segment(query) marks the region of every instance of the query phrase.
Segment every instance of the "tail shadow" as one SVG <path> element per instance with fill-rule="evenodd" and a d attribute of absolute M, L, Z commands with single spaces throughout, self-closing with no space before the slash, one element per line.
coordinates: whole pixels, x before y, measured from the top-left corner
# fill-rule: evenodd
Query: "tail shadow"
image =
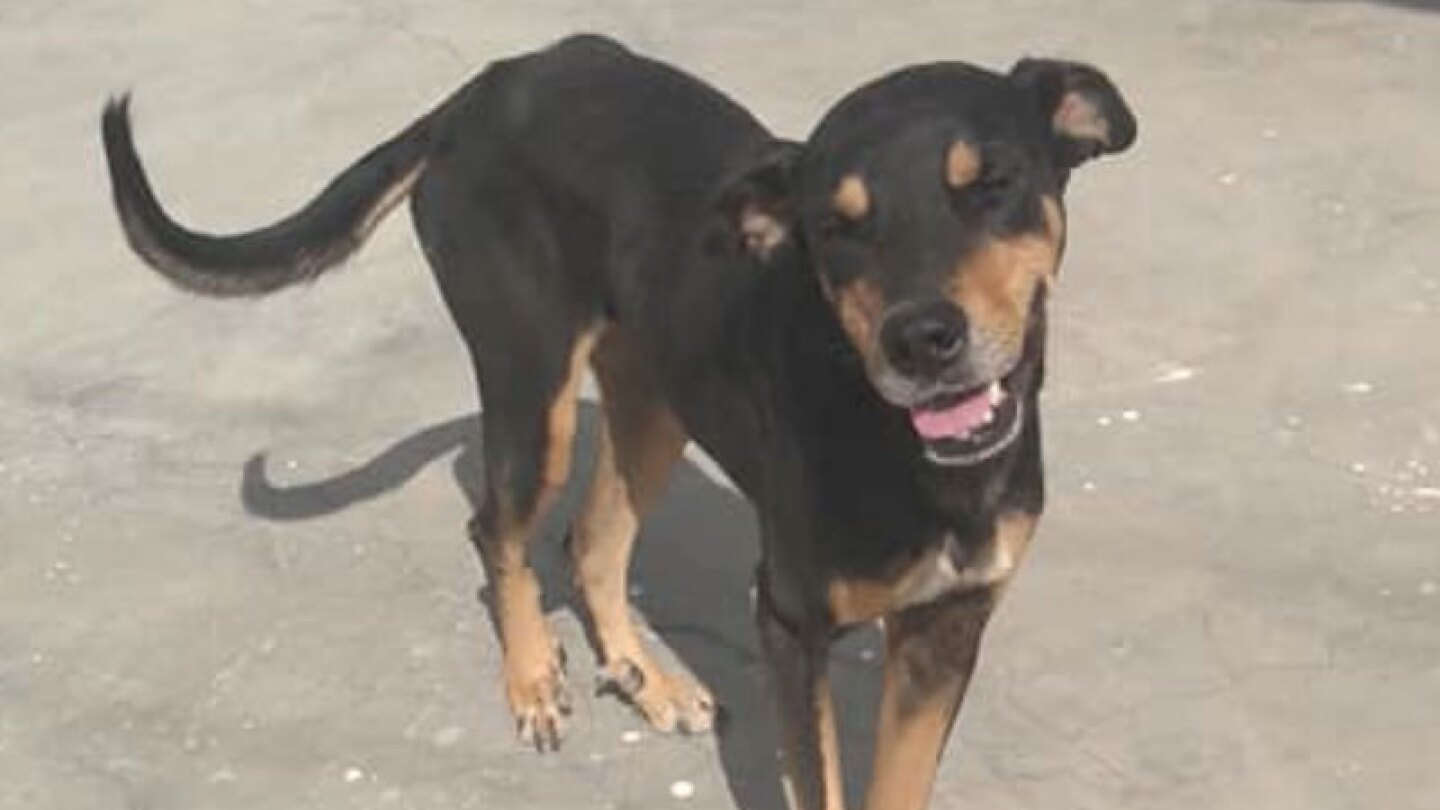
<path fill-rule="evenodd" d="M 279 488 L 269 482 L 266 471 L 267 454 L 259 452 L 248 459 L 243 468 L 240 492 L 241 501 L 247 512 L 273 521 L 295 521 L 335 513 L 361 502 L 370 500 L 398 487 L 436 459 L 458 447 L 467 453 L 478 430 L 478 418 L 460 417 L 425 429 L 396 443 L 362 465 L 332 478 L 312 483 Z M 474 504 L 477 494 L 467 492 L 467 496 Z"/>
<path fill-rule="evenodd" d="M 784 807 L 775 755 L 778 732 L 765 667 L 752 626 L 749 591 L 758 545 L 752 513 L 745 501 L 692 464 L 679 465 L 662 502 L 646 518 L 631 566 L 632 600 L 653 630 L 688 669 L 709 686 L 725 710 L 726 720 L 718 737 L 722 766 L 735 806 L 755 810 Z M 458 448 L 452 467 L 455 480 L 474 511 L 479 508 L 481 472 L 481 420 L 471 414 L 433 425 L 397 442 L 360 466 L 328 479 L 292 486 L 276 486 L 267 479 L 264 453 L 254 455 L 245 463 L 239 492 L 247 512 L 271 520 L 296 521 L 334 513 L 400 487 L 427 465 Z M 857 633 L 839 646 L 832 669 L 832 686 L 841 719 L 842 754 L 848 799 L 856 804 L 870 767 L 878 677 L 871 653 L 878 645 L 873 633 Z M 531 560 L 542 582 L 547 611 L 574 606 L 567 561 L 559 539 L 592 471 L 597 425 L 595 406 L 584 402 L 576 442 L 576 462 L 570 484 L 532 546 Z M 466 537 L 462 526 L 456 526 L 457 541 Z"/>

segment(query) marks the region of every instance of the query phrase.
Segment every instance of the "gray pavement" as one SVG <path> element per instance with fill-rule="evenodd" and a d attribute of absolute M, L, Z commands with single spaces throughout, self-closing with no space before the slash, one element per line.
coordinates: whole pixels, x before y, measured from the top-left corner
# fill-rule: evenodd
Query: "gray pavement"
<path fill-rule="evenodd" d="M 98 148 L 97 113 L 106 93 L 134 86 L 138 137 L 162 195 L 185 220 L 217 231 L 268 223 L 491 59 L 536 47 L 578 28 L 608 32 L 716 81 L 784 133 L 800 136 L 839 93 L 894 66 L 941 57 L 1003 67 L 1025 52 L 1087 58 L 1108 69 L 1135 106 L 1143 135 L 1135 152 L 1084 170 L 1073 183 L 1070 255 L 1053 308 L 1053 359 L 1047 405 L 1051 506 L 1031 559 L 999 616 L 939 783 L 936 808 L 1214 808 L 1434 810 L 1440 797 L 1440 18 L 1421 2 L 1337 3 L 1273 0 L 753 3 L 442 0 L 422 9 L 377 1 L 138 2 L 9 0 L 0 7 L 0 808 L 774 808 L 773 725 L 745 609 L 754 536 L 744 504 L 693 465 L 647 528 L 637 565 L 637 604 L 669 647 L 729 703 L 733 722 L 720 738 L 655 738 L 614 701 L 588 696 L 594 669 L 561 586 L 551 615 L 569 645 L 579 713 L 565 751 L 543 758 L 515 746 L 499 690 L 497 646 L 476 595 L 483 583 L 461 531 L 470 508 L 460 480 L 480 442 L 467 366 L 401 215 L 390 221 L 352 267 L 310 289 L 247 304 L 200 302 L 171 290 L 126 253 L 109 209 Z M 864 761 L 865 701 L 875 685 L 874 637 L 857 637 L 836 661 L 850 759 Z M 563 583 L 554 520 L 539 551 L 550 580 Z"/>

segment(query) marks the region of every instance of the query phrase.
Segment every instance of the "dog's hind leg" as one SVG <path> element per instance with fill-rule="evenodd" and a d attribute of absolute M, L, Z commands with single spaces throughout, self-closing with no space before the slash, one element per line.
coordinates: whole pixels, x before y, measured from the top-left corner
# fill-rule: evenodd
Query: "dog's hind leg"
<path fill-rule="evenodd" d="M 564 679 L 563 651 L 557 646 L 543 616 L 540 584 L 528 561 L 528 545 L 544 515 L 568 477 L 577 415 L 577 394 L 595 331 L 576 333 L 557 367 L 545 357 L 531 358 L 536 364 L 524 370 L 499 371 L 481 362 L 485 466 L 484 503 L 471 525 L 471 536 L 487 572 L 498 632 L 503 646 L 506 695 L 522 741 L 542 750 L 558 748 L 570 707 Z"/>
<path fill-rule="evenodd" d="M 655 383 L 635 343 L 621 330 L 611 329 L 599 343 L 592 359 L 602 395 L 604 418 L 595 476 L 583 507 L 572 528 L 570 542 L 576 578 L 588 610 L 604 673 L 604 684 L 634 706 L 656 730 L 698 732 L 712 728 L 716 705 L 706 689 L 689 678 L 663 669 L 653 661 L 635 630 L 627 597 L 628 566 L 642 515 L 659 497 L 688 439 L 676 418 L 659 398 Z"/>
<path fill-rule="evenodd" d="M 592 350 L 603 329 L 600 307 L 576 282 L 559 250 L 559 228 L 541 190 L 526 175 L 509 170 L 514 158 L 484 139 L 462 161 L 442 136 L 428 174 L 414 190 L 412 212 L 417 232 L 448 308 L 473 359 L 482 405 L 484 477 L 480 505 L 469 532 L 486 572 L 493 618 L 502 644 L 505 693 L 522 742 L 544 751 L 559 746 L 569 708 L 562 654 L 544 618 L 540 583 L 528 559 L 529 544 L 569 476 L 580 386 Z"/>

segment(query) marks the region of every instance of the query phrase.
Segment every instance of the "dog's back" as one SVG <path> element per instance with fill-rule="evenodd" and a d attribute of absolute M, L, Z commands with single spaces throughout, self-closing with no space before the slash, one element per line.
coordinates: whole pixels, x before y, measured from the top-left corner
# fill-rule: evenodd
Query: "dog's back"
<path fill-rule="evenodd" d="M 551 231 L 565 277 L 577 304 L 603 304 L 606 316 L 627 320 L 627 310 L 666 286 L 661 276 L 679 271 L 679 257 L 725 173 L 772 139 L 748 112 L 709 86 L 676 69 L 634 54 L 610 39 L 578 35 L 538 53 L 491 65 L 435 124 L 429 166 L 415 193 L 417 209 L 455 216 L 507 219 L 512 238 L 529 229 L 531 246 L 544 251 Z"/>

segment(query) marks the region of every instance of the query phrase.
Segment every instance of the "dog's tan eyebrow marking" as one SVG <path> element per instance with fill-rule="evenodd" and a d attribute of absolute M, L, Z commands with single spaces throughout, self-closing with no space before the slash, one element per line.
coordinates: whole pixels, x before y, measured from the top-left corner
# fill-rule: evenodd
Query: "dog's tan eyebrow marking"
<path fill-rule="evenodd" d="M 869 191 L 859 174 L 852 173 L 844 176 L 840 181 L 831 199 L 831 204 L 836 213 L 852 221 L 863 219 L 869 212 L 871 203 Z"/>
<path fill-rule="evenodd" d="M 944 172 L 947 185 L 953 189 L 958 189 L 968 185 L 978 178 L 982 164 L 980 156 L 973 146 L 962 140 L 955 140 L 946 152 Z"/>

